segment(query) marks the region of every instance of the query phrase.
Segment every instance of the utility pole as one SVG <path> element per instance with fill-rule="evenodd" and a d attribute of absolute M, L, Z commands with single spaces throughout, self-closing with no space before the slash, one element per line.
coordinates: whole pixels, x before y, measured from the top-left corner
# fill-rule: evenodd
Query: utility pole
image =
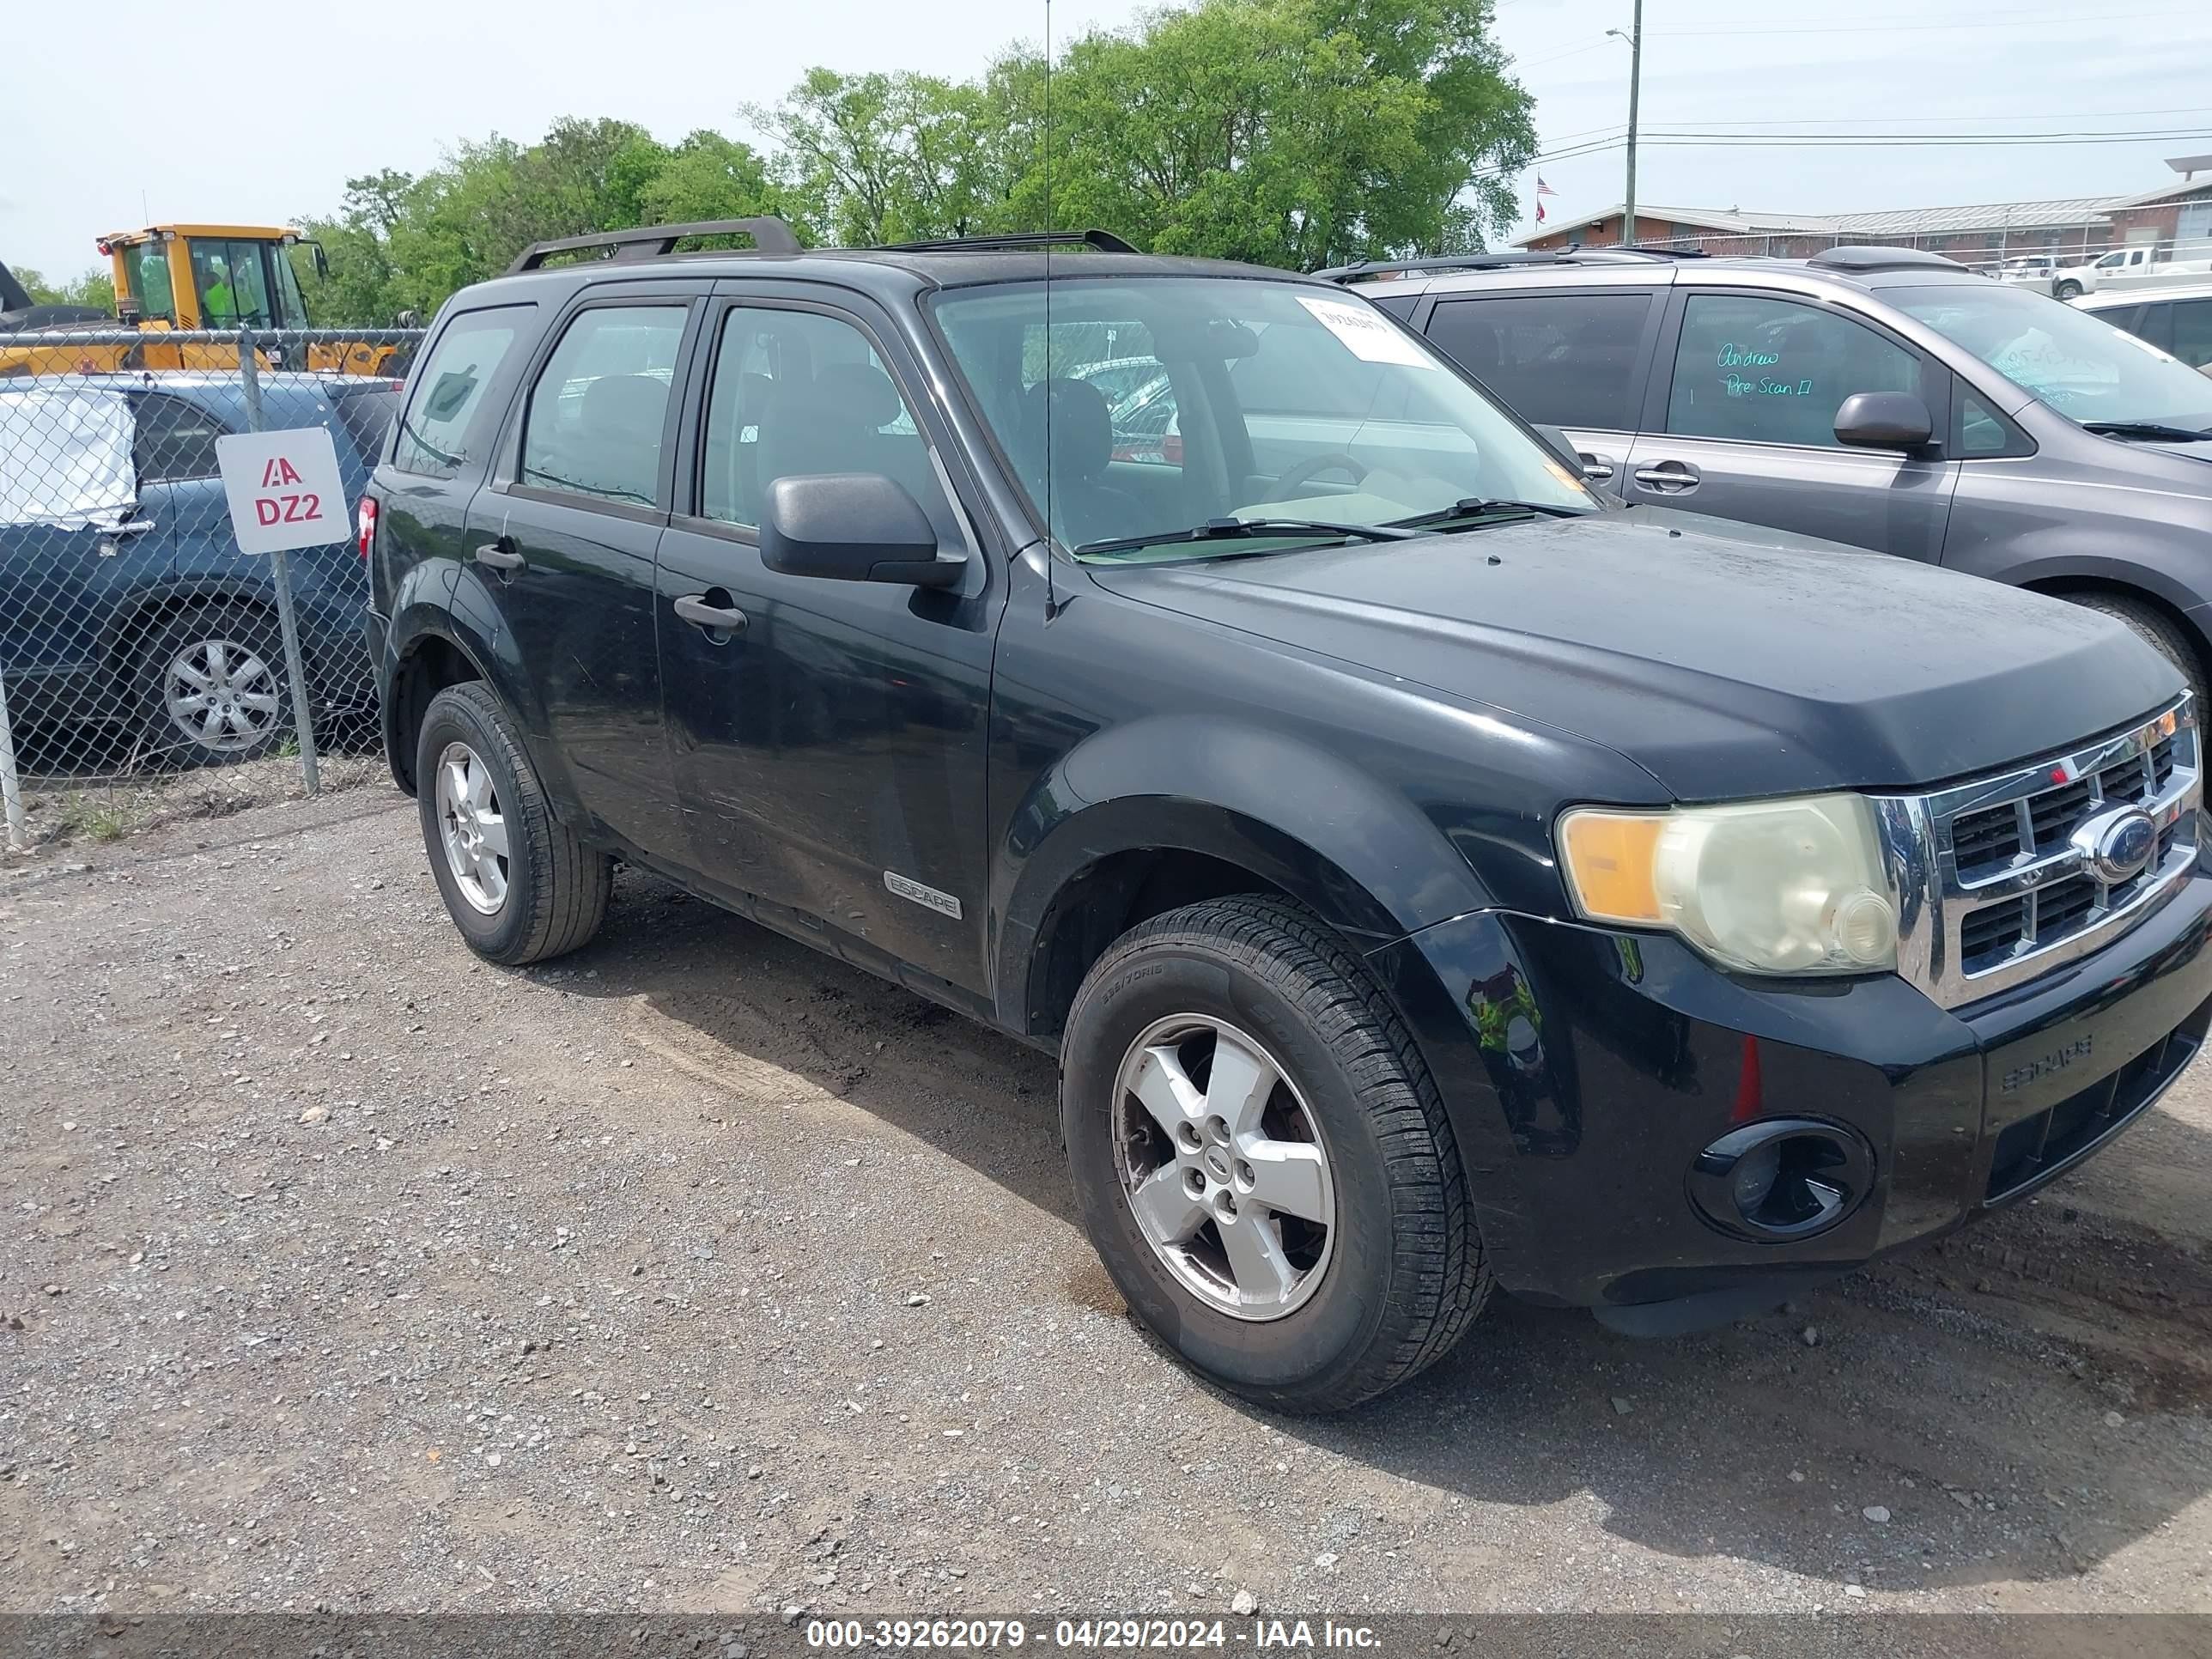
<path fill-rule="evenodd" d="M 1636 178 L 1640 85 L 1642 0 L 1634 0 L 1631 32 L 1608 30 L 1606 33 L 1625 40 L 1632 49 L 1632 70 L 1626 143 L 1626 191 L 1620 242 L 1623 246 L 1632 245 L 1636 240 Z"/>

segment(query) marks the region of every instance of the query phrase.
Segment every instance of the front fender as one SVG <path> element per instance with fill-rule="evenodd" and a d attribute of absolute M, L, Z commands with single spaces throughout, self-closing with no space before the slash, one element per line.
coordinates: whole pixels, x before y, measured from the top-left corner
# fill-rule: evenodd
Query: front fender
<path fill-rule="evenodd" d="M 1026 1028 L 1033 949 L 1055 898 L 1084 872 L 1116 853 L 1166 849 L 1207 854 L 1245 867 L 1314 910 L 1361 951 L 1371 950 L 1436 921 L 1488 907 L 1492 899 L 1474 869 L 1413 803 L 1340 756 L 1235 717 L 1168 714 L 1100 730 L 1039 774 L 1012 815 L 995 865 L 994 908 L 1000 917 L 995 978 L 1002 1012 L 1017 1030 Z"/>

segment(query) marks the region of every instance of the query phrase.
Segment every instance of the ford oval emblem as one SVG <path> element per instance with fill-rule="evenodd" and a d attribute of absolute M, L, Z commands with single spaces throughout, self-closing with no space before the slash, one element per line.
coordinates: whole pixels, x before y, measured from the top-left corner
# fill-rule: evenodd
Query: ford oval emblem
<path fill-rule="evenodd" d="M 2124 883 L 2140 872 L 2150 860 L 2156 847 L 2156 823 L 2149 813 L 2140 807 L 2128 806 L 2097 816 L 2081 826 L 2071 841 L 2097 878 L 2110 886 Z"/>

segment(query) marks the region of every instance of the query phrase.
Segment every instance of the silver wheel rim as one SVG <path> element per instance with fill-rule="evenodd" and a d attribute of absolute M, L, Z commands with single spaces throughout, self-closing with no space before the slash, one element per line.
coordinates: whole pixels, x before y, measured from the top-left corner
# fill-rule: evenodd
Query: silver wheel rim
<path fill-rule="evenodd" d="M 191 743 L 213 752 L 233 753 L 250 750 L 264 741 L 276 727 L 282 713 L 276 672 L 255 651 L 228 640 L 204 640 L 186 645 L 172 657 L 162 675 L 162 694 L 167 715 L 177 730 Z"/>
<path fill-rule="evenodd" d="M 1336 1214 L 1330 1164 L 1316 1121 L 1295 1084 L 1263 1047 L 1244 1032 L 1211 1017 L 1187 1013 L 1155 1022 L 1130 1046 L 1116 1075 L 1114 1137 L 1122 1189 L 1139 1230 L 1176 1281 L 1210 1308 L 1245 1321 L 1270 1322 L 1296 1311 L 1317 1291 L 1331 1260 Z"/>
<path fill-rule="evenodd" d="M 436 771 L 435 804 L 442 846 L 456 887 L 472 908 L 487 916 L 499 912 L 508 891 L 509 840 L 496 788 L 485 762 L 465 743 L 449 744 L 441 755 Z"/>

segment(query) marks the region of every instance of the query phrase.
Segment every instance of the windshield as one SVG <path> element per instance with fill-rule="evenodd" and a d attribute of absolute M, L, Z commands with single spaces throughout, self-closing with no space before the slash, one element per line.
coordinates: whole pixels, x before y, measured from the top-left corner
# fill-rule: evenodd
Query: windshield
<path fill-rule="evenodd" d="M 2194 431 L 2212 428 L 2212 382 L 2164 352 L 2091 314 L 2019 288 L 1960 284 L 1884 291 L 1884 297 L 1968 350 L 2060 413 L 2079 422 L 2153 423 Z"/>
<path fill-rule="evenodd" d="M 1552 513 L 1602 510 L 1572 473 L 1425 344 L 1362 300 L 1301 284 L 1232 278 L 1053 278 L 1048 327 L 1043 282 L 948 291 L 934 311 L 960 372 L 1032 502 L 1048 507 L 1052 534 L 1071 550 L 1164 535 L 1224 520 L 1292 519 L 1358 528 L 1448 512 L 1462 501 L 1526 502 Z M 1097 550 L 1078 556 L 1116 560 L 1219 556 L 1256 550 L 1248 539 L 1195 550 L 1189 544 Z M 1283 545 L 1331 539 L 1326 530 L 1285 532 Z"/>

